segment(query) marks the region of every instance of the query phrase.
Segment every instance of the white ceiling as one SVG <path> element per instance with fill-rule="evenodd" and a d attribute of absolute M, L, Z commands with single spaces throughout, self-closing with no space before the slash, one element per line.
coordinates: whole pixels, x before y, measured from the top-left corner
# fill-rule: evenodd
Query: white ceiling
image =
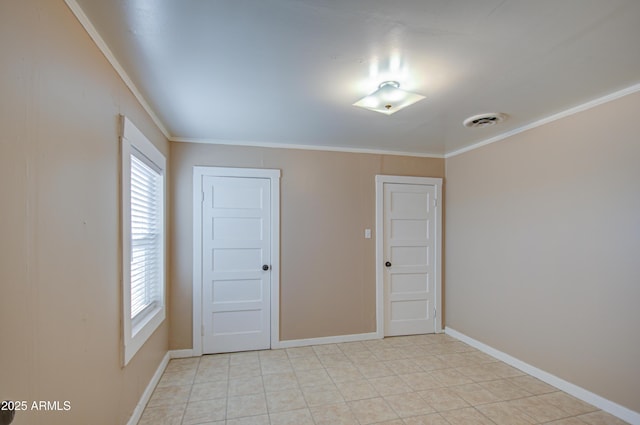
<path fill-rule="evenodd" d="M 108 47 L 174 139 L 252 144 L 287 144 L 445 155 L 606 95 L 640 83 L 640 1 L 634 0 L 119 0 L 76 0 Z M 389 117 L 351 105 L 375 89 L 384 80 L 398 80 L 402 88 L 426 95 L 426 99 Z M 480 129 L 463 128 L 462 121 L 469 116 L 486 112 L 504 112 L 511 118 L 497 126 Z"/>

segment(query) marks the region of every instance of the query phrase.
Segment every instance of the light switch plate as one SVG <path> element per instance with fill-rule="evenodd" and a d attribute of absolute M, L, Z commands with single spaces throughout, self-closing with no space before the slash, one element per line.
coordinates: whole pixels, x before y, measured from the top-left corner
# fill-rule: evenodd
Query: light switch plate
<path fill-rule="evenodd" d="M 367 228 L 368 229 L 365 229 L 364 235 L 366 239 L 370 239 L 371 237 L 371 229 Z"/>

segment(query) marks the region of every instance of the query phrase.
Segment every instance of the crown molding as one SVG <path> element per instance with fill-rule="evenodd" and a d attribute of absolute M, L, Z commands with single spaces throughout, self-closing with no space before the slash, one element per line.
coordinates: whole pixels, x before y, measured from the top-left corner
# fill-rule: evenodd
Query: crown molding
<path fill-rule="evenodd" d="M 190 138 L 175 137 L 168 139 L 173 142 L 209 144 L 220 145 L 269 148 L 286 149 L 293 149 L 319 151 L 374 154 L 431 158 L 443 159 L 445 156 L 442 154 L 420 153 L 377 149 L 315 145 L 310 145 L 249 141 L 224 140 L 220 139 L 208 139 Z"/>
<path fill-rule="evenodd" d="M 447 159 L 479 148 L 508 138 L 515 135 L 544 125 L 552 122 L 578 113 L 615 100 L 640 91 L 640 82 L 631 86 L 587 102 L 541 119 L 512 130 L 456 150 L 445 153 L 444 158 Z"/>
<path fill-rule="evenodd" d="M 67 5 L 99 49 L 143 108 L 149 115 L 159 129 L 167 139 L 171 139 L 171 135 L 163 123 L 138 89 L 124 69 L 118 61 L 106 43 L 82 9 L 75 0 L 64 0 Z"/>
<path fill-rule="evenodd" d="M 239 146 L 326 151 L 376 154 L 447 159 L 511 137 L 518 134 L 612 101 L 640 91 L 640 82 L 628 87 L 549 116 L 487 139 L 472 144 L 468 146 L 441 154 L 408 152 L 379 149 L 314 145 L 307 145 L 263 142 L 173 137 L 115 57 L 110 49 L 79 5 L 76 0 L 63 0 L 85 29 L 90 37 L 129 89 L 163 134 L 169 141 Z"/>

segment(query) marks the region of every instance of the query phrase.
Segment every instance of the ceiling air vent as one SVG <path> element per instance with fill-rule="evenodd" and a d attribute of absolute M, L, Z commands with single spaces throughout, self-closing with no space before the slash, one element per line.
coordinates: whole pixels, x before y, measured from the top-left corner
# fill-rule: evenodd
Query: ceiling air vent
<path fill-rule="evenodd" d="M 502 113 L 486 113 L 484 114 L 476 115 L 468 118 L 464 120 L 463 125 L 470 128 L 479 128 L 492 126 L 497 124 L 503 121 L 507 118 L 507 115 Z"/>

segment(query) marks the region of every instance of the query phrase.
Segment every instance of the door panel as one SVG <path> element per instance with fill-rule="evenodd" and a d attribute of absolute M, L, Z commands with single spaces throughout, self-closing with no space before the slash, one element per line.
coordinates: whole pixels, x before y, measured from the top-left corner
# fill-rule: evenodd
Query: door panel
<path fill-rule="evenodd" d="M 434 315 L 435 293 L 432 286 L 435 245 L 434 233 L 435 213 L 434 204 L 436 186 L 416 184 L 384 183 L 383 190 L 384 219 L 383 224 L 384 233 L 383 248 L 385 261 L 392 264 L 384 269 L 385 336 L 430 333 L 435 332 L 435 319 Z"/>
<path fill-rule="evenodd" d="M 251 280 L 217 280 L 213 282 L 212 298 L 210 301 L 214 303 L 227 303 L 240 302 L 248 300 L 253 301 L 259 301 L 263 298 L 262 289 L 262 281 L 259 279 L 253 279 Z"/>
<path fill-rule="evenodd" d="M 416 273 L 411 273 L 401 274 L 397 273 L 390 276 L 391 282 L 391 293 L 397 294 L 423 292 L 425 285 L 425 278 L 424 274 Z M 427 288 L 429 285 L 428 280 L 429 276 L 427 274 Z"/>
<path fill-rule="evenodd" d="M 425 219 L 423 220 L 391 220 L 390 224 L 391 226 L 390 233 L 390 237 L 394 239 L 415 240 L 421 240 L 429 238 L 429 221 Z"/>
<path fill-rule="evenodd" d="M 391 321 L 397 320 L 412 321 L 416 319 L 427 319 L 428 309 L 428 303 L 423 302 L 423 300 L 416 300 L 411 299 L 407 300 L 398 300 L 391 305 Z"/>
<path fill-rule="evenodd" d="M 244 217 L 240 218 L 224 217 L 220 217 L 216 218 L 213 218 L 213 232 L 214 238 L 220 241 L 247 241 L 259 239 L 261 237 L 263 222 L 262 218 L 252 218 Z"/>
<path fill-rule="evenodd" d="M 270 241 L 270 180 L 265 178 L 223 177 L 203 176 L 204 199 L 202 204 L 203 258 L 202 316 L 203 320 L 203 353 L 216 353 L 270 348 L 270 270 L 263 270 L 262 266 L 271 264 Z"/>
<path fill-rule="evenodd" d="M 229 248 L 213 248 L 213 270 L 217 272 L 231 271 L 238 272 L 246 271 L 250 272 L 256 270 L 256 264 L 260 265 L 263 254 L 262 250 L 258 248 L 236 248 L 237 244 L 228 242 Z"/>
<path fill-rule="evenodd" d="M 396 266 L 427 266 L 429 262 L 428 255 L 428 246 L 406 246 L 407 242 L 395 239 L 391 239 L 391 243 L 404 244 L 405 246 L 390 246 L 390 254 L 391 262 Z"/>

